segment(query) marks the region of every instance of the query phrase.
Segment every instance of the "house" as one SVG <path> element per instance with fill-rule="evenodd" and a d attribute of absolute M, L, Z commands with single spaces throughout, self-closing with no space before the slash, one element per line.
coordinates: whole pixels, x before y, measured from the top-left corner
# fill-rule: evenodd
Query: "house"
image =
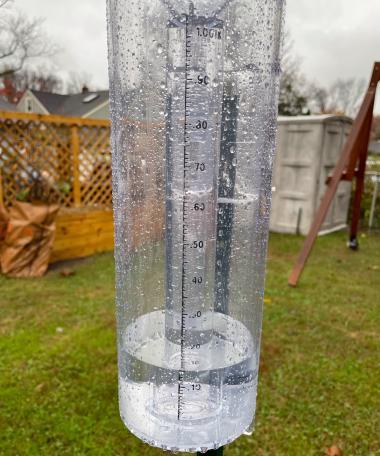
<path fill-rule="evenodd" d="M 97 119 L 109 119 L 109 91 L 102 91 L 90 92 L 85 87 L 81 93 L 69 95 L 65 95 L 28 89 L 22 96 L 17 105 L 18 110 L 22 112 L 42 114 L 47 114 Z"/>
<path fill-rule="evenodd" d="M 17 106 L 14 104 L 10 103 L 4 99 L 0 96 L 0 111 L 6 111 L 17 112 L 18 110 Z"/>

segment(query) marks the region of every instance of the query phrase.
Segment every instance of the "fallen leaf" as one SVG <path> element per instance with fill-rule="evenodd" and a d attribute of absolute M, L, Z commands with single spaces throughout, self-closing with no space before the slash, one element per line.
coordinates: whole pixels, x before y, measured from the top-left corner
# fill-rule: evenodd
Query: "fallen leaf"
<path fill-rule="evenodd" d="M 342 456 L 342 450 L 336 445 L 332 445 L 331 447 L 326 450 L 326 456 Z"/>
<path fill-rule="evenodd" d="M 45 387 L 45 383 L 41 383 L 39 384 L 35 387 L 35 391 L 37 392 L 41 392 L 43 391 Z"/>

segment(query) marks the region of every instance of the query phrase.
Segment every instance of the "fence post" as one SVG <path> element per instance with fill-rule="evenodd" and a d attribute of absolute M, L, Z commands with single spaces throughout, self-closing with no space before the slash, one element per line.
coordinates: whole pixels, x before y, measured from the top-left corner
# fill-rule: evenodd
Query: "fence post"
<path fill-rule="evenodd" d="M 72 155 L 73 177 L 73 187 L 74 207 L 78 208 L 81 207 L 81 187 L 80 183 L 79 162 L 79 157 L 80 147 L 79 142 L 78 127 L 74 124 L 71 128 L 71 147 Z"/>
<path fill-rule="evenodd" d="M 3 207 L 5 207 L 4 199 L 3 188 L 2 174 L 2 170 L 0 168 L 0 208 Z"/>

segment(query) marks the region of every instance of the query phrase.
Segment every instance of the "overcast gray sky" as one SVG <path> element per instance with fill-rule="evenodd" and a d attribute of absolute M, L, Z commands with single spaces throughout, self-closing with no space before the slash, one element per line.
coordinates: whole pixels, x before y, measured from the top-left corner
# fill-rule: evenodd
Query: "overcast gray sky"
<path fill-rule="evenodd" d="M 327 86 L 338 77 L 368 77 L 374 60 L 380 60 L 380 0 L 287 0 L 287 26 L 293 38 L 295 51 L 301 58 L 303 72 L 308 79 Z M 70 71 L 88 72 L 92 77 L 92 84 L 99 88 L 107 87 L 107 78 L 105 0 L 13 0 L 17 6 L 32 16 L 42 16 L 46 18 L 45 28 L 49 34 L 61 47 L 62 51 L 56 59 L 58 66 Z M 380 112 L 380 100 L 378 95 L 377 112 Z"/>

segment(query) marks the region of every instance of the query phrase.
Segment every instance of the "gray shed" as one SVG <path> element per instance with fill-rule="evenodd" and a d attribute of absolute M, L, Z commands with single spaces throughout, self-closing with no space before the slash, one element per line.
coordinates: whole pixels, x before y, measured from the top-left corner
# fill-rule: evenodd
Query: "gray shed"
<path fill-rule="evenodd" d="M 326 187 L 325 183 L 326 179 L 331 173 L 340 155 L 343 146 L 351 128 L 352 121 L 349 117 L 330 115 L 318 116 L 279 117 L 278 124 L 277 153 L 273 173 L 273 195 L 270 228 L 273 232 L 307 234 L 313 220 Z M 338 230 L 346 227 L 351 191 L 351 182 L 341 182 L 325 221 L 320 234 Z"/>

